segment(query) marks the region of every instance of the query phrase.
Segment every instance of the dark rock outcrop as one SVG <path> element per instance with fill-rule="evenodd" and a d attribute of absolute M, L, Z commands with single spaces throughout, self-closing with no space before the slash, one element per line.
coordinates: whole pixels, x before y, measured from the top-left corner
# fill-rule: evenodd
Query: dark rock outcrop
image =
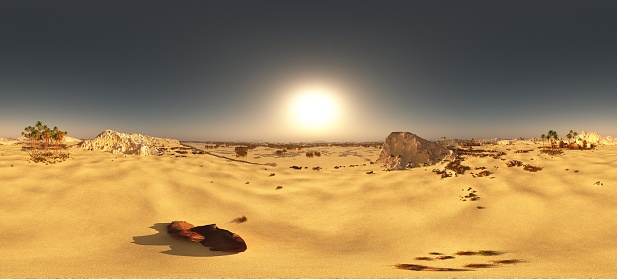
<path fill-rule="evenodd" d="M 173 238 L 181 240 L 196 242 L 200 242 L 203 246 L 210 247 L 210 251 L 215 251 L 232 252 L 236 253 L 245 251 L 247 248 L 245 241 L 238 235 L 227 230 L 221 229 L 216 226 L 216 224 L 211 224 L 197 227 L 185 221 L 174 221 L 166 227 L 168 232 Z"/>

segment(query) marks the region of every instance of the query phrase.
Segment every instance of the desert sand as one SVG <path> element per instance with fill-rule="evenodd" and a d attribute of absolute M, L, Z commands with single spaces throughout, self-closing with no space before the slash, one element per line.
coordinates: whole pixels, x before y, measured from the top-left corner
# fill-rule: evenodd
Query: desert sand
<path fill-rule="evenodd" d="M 369 164 L 377 159 L 380 149 L 361 147 L 330 147 L 310 148 L 322 152 L 320 157 L 306 158 L 304 150 L 287 152 L 283 157 L 275 155 L 275 149 L 263 147 L 250 150 L 244 162 L 203 154 L 140 156 L 72 149 L 68 161 L 48 165 L 29 162 L 20 145 L 0 145 L 0 278 L 38 277 L 265 278 L 313 278 L 336 277 L 372 278 L 402 278 L 605 277 L 616 277 L 617 267 L 617 146 L 600 146 L 593 150 L 566 150 L 562 156 L 540 155 L 536 145 L 478 146 L 505 152 L 504 158 L 544 167 L 540 172 L 527 172 L 521 167 L 506 167 L 505 161 L 488 157 L 468 157 L 463 163 L 476 173 L 475 167 L 486 167 L 492 174 L 486 177 L 474 177 L 469 173 L 443 179 L 431 170 L 437 166 L 422 167 L 401 171 L 385 171 L 377 164 Z M 198 225 L 214 223 L 241 236 L 249 247 L 245 252 L 234 254 L 210 251 L 201 245 L 173 239 L 165 232 L 165 226 L 173 220 L 183 220 Z M 462 271 L 417 271 L 396 269 L 398 263 L 457 269 Z M 206 150 L 221 156 L 233 157 L 233 146 Z M 495 251 L 472 255 L 457 255 L 466 251 Z M 472 192 L 481 198 L 474 201 L 462 197 Z M 230 222 L 240 216 L 247 216 L 244 223 Z M 437 256 L 453 256 L 453 259 L 435 260 Z M 292 165 L 309 167 L 301 170 L 291 169 Z M 534 150 L 527 153 L 514 153 L 526 149 Z M 187 143 L 202 148 L 203 143 Z"/>

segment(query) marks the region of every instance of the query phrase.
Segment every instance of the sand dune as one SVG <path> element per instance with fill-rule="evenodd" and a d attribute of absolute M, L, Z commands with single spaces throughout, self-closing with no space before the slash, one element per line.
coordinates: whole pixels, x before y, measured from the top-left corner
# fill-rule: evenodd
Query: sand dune
<path fill-rule="evenodd" d="M 55 164 L 28 163 L 19 145 L 0 145 L 0 228 L 0 276 L 5 277 L 292 277 L 379 277 L 398 278 L 421 277 L 613 277 L 617 272 L 617 230 L 617 146 L 601 146 L 591 151 L 565 151 L 564 156 L 539 155 L 536 146 L 490 146 L 507 154 L 502 157 L 544 167 L 534 174 L 519 167 L 508 168 L 501 159 L 468 157 L 463 163 L 476 173 L 475 167 L 486 167 L 492 174 L 487 177 L 472 177 L 470 173 L 442 179 L 432 171 L 434 166 L 387 172 L 371 162 L 377 159 L 380 149 L 359 147 L 334 147 L 312 148 L 323 156 L 307 158 L 303 150 L 276 157 L 274 148 L 257 147 L 242 159 L 256 164 L 249 164 L 204 154 L 188 154 L 183 159 L 171 155 L 142 157 L 72 149 L 70 160 Z M 173 220 L 185 220 L 197 225 L 214 223 L 240 235 L 247 242 L 248 250 L 238 254 L 212 252 L 198 244 L 174 240 L 165 233 L 165 226 Z M 221 156 L 233 156 L 233 147 L 207 150 Z M 397 264 L 428 266 L 422 271 L 396 269 Z M 473 190 L 480 198 L 475 201 L 461 199 Z M 244 215 L 248 222 L 238 223 L 230 221 Z M 478 251 L 499 251 L 496 255 L 483 255 Z M 435 271 L 441 268 L 461 269 L 464 271 Z M 534 149 L 528 153 L 513 153 L 519 149 Z M 291 169 L 292 164 L 308 169 Z M 439 260 L 439 255 L 455 258 Z"/>

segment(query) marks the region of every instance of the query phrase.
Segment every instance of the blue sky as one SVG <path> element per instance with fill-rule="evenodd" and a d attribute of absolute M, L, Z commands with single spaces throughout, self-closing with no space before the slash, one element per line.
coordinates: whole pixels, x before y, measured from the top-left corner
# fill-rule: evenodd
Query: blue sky
<path fill-rule="evenodd" d="M 442 137 L 536 137 L 552 128 L 565 135 L 569 130 L 594 130 L 603 135 L 617 136 L 617 77 L 617 4 L 612 1 L 1 1 L 0 6 L 0 93 L 0 137 L 16 137 L 25 126 L 39 121 L 68 131 L 70 136 L 89 139 L 106 129 L 188 140 L 345 141 L 383 140 L 391 131 L 409 131 L 429 139 Z M 320 129 L 302 127 L 288 112 L 294 89 L 305 85 L 330 87 L 339 107 L 337 118 Z"/>

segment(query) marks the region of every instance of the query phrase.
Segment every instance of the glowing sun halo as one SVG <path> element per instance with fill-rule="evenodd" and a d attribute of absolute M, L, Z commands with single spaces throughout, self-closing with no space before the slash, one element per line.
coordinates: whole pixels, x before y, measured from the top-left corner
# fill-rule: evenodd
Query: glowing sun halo
<path fill-rule="evenodd" d="M 337 110 L 337 103 L 331 92 L 327 90 L 318 88 L 302 89 L 292 103 L 291 111 L 297 123 L 306 128 L 311 128 L 315 129 L 324 128 L 330 124 L 336 118 Z"/>

